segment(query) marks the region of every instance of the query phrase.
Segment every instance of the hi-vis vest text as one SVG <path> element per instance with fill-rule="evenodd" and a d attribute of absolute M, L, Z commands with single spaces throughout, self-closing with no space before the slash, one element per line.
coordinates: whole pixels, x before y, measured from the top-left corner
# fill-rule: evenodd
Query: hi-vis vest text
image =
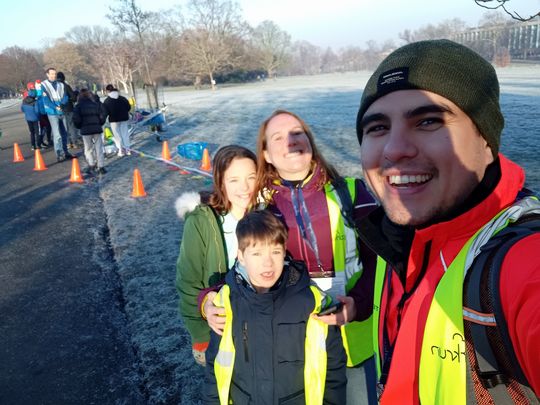
<path fill-rule="evenodd" d="M 341 211 L 341 204 L 339 197 L 331 184 L 325 184 L 325 193 L 328 207 L 332 239 L 333 256 L 335 276 L 337 282 L 345 286 L 341 294 L 346 295 L 362 274 L 362 269 L 357 248 L 357 236 L 355 230 L 346 226 Z M 373 347 L 371 343 L 372 323 L 373 316 L 370 316 L 367 320 L 360 322 L 351 322 L 341 327 L 343 342 L 347 357 L 347 366 L 351 367 L 359 364 L 373 355 Z M 345 178 L 349 193 L 353 202 L 355 201 L 356 188 L 355 179 L 349 177 Z"/>
<path fill-rule="evenodd" d="M 424 330 L 420 359 L 419 382 L 419 396 L 421 404 L 454 405 L 465 405 L 467 400 L 466 374 L 467 366 L 463 320 L 463 284 L 467 271 L 480 252 L 481 247 L 485 245 L 491 237 L 521 217 L 533 213 L 540 213 L 540 206 L 536 199 L 525 198 L 500 212 L 467 241 L 456 257 L 448 267 L 438 284 L 430 308 Z M 374 299 L 374 326 L 373 341 L 377 358 L 377 373 L 381 374 L 381 367 L 378 331 L 381 299 L 384 281 L 386 277 L 386 262 L 378 257 Z"/>
<path fill-rule="evenodd" d="M 305 352 L 304 378 L 305 396 L 306 404 L 315 405 L 323 404 L 327 365 L 326 340 L 328 332 L 328 325 L 309 316 L 306 327 Z M 224 307 L 226 319 L 225 326 L 214 365 L 214 369 L 216 378 L 219 397 L 221 405 L 229 404 L 229 395 L 234 366 L 235 354 L 232 331 L 233 314 L 231 309 L 230 296 L 230 289 L 228 285 L 224 285 L 214 299 L 214 305 Z M 321 311 L 322 293 L 315 287 L 310 287 L 315 299 L 315 307 L 312 313 L 317 313 Z"/>

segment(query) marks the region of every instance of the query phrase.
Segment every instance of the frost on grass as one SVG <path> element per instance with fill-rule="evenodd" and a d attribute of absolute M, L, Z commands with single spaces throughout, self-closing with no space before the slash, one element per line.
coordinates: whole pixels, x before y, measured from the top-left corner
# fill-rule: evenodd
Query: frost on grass
<path fill-rule="evenodd" d="M 100 193 L 105 205 L 111 240 L 122 286 L 133 344 L 140 358 L 143 384 L 150 403 L 193 404 L 199 403 L 204 370 L 192 360 L 190 339 L 177 312 L 177 296 L 175 288 L 175 267 L 184 223 L 176 217 L 174 201 L 183 192 L 210 189 L 210 181 L 202 176 L 181 174 L 148 157 L 131 156 L 106 160 L 108 172 L 100 182 Z M 172 123 L 162 135 L 167 139 L 175 162 L 187 166 L 198 168 L 201 163 L 181 158 L 174 153 L 179 143 L 199 141 L 209 142 L 211 155 L 221 146 L 234 143 L 244 145 L 254 150 L 258 126 L 275 109 L 291 110 L 303 118 L 314 131 L 317 145 L 326 158 L 344 175 L 360 176 L 359 149 L 355 131 L 356 114 L 363 88 L 369 76 L 367 72 L 280 79 L 234 87 L 224 87 L 216 91 L 169 90 L 164 93 L 164 102 L 168 105 L 167 120 Z M 526 112 L 540 111 L 540 84 L 537 79 L 537 68 L 501 70 L 503 108 L 507 124 L 501 148 L 509 157 L 526 166 L 532 187 L 539 189 L 540 178 L 534 163 L 536 147 L 540 142 L 535 116 Z M 160 156 L 162 146 L 151 133 L 137 133 L 133 139 L 133 147 L 150 155 Z M 131 198 L 133 171 L 137 166 L 140 170 L 148 197 L 136 199 Z"/>

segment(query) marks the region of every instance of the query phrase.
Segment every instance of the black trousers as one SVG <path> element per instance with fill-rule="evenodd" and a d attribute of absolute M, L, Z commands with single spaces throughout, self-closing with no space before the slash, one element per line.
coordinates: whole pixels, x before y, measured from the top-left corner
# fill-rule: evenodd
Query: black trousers
<path fill-rule="evenodd" d="M 37 147 L 41 145 L 42 141 L 42 137 L 40 133 L 39 126 L 39 122 L 37 121 L 27 121 L 27 123 L 30 133 L 30 138 L 32 147 Z"/>
<path fill-rule="evenodd" d="M 48 119 L 48 115 L 41 115 L 40 113 L 40 133 L 41 141 L 43 141 L 46 135 L 46 138 L 49 145 L 53 145 L 52 136 L 52 129 Z"/>

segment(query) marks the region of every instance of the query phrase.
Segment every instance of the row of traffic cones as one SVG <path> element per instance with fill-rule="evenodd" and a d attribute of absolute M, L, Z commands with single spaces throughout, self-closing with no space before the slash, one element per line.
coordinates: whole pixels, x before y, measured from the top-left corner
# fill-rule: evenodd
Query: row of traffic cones
<path fill-rule="evenodd" d="M 135 169 L 134 172 L 132 197 L 144 197 L 146 194 L 139 169 Z M 84 180 L 81 174 L 79 162 L 77 158 L 73 158 L 72 161 L 71 175 L 70 176 L 69 182 L 74 183 L 84 183 Z M 34 171 L 41 171 L 48 170 L 43 160 L 40 150 L 36 148 L 35 153 L 35 164 Z M 14 156 L 13 163 L 23 162 L 24 158 L 20 149 L 18 143 L 14 143 Z"/>
<path fill-rule="evenodd" d="M 43 160 L 41 153 L 39 149 L 35 149 L 35 165 L 33 170 L 36 171 L 42 171 L 47 170 L 47 168 Z M 20 148 L 17 143 L 14 143 L 14 157 L 13 161 L 14 163 L 23 162 L 24 158 L 20 149 Z"/>
<path fill-rule="evenodd" d="M 139 169 L 134 170 L 132 197 L 143 197 L 147 195 L 145 191 L 141 176 Z M 71 175 L 70 176 L 69 182 L 74 183 L 84 183 L 84 180 L 81 174 L 79 162 L 77 158 L 73 158 L 72 161 Z M 43 160 L 40 150 L 36 148 L 35 153 L 35 164 L 34 171 L 41 171 L 48 170 Z M 203 156 L 200 169 L 207 171 L 212 171 L 208 150 L 205 148 L 203 152 Z M 25 161 L 18 144 L 14 142 L 14 157 L 13 162 L 17 163 Z M 162 160 L 171 161 L 170 151 L 169 150 L 167 141 L 164 141 L 162 151 Z"/>

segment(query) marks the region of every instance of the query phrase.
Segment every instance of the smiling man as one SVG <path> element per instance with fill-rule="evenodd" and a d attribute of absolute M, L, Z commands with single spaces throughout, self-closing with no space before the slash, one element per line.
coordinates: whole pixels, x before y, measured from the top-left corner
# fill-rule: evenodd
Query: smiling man
<path fill-rule="evenodd" d="M 361 158 L 366 182 L 383 206 L 358 225 L 362 238 L 378 255 L 374 310 L 374 318 L 379 320 L 374 329 L 381 404 L 466 404 L 490 397 L 498 404 L 534 400 L 540 391 L 540 262 L 539 203 L 523 189 L 525 177 L 522 169 L 498 152 L 504 121 L 499 104 L 499 85 L 495 70 L 490 64 L 468 48 L 447 40 L 414 42 L 397 50 L 383 61 L 369 80 L 363 93 L 357 120 L 357 133 L 361 148 Z M 485 255 L 501 248 L 485 246 L 488 241 L 495 245 L 495 233 L 506 234 L 507 229 L 524 229 L 524 236 L 511 245 L 503 260 L 493 260 L 490 274 L 475 260 L 484 245 Z M 475 289 L 470 273 L 481 275 Z M 488 279 L 496 282 L 487 286 Z M 510 359 L 507 367 L 503 358 Z"/>

